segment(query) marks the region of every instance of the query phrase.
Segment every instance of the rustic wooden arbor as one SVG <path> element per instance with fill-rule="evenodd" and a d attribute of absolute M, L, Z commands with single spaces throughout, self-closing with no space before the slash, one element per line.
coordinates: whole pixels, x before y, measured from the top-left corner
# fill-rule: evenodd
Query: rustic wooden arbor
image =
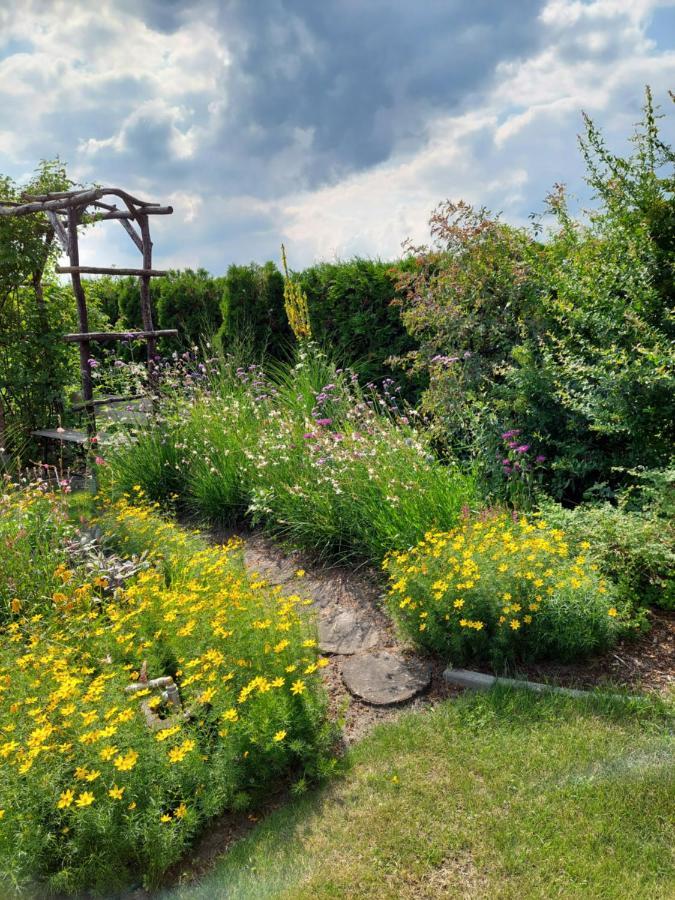
<path fill-rule="evenodd" d="M 78 311 L 79 333 L 64 335 L 64 341 L 79 343 L 80 365 L 83 400 L 81 407 L 85 412 L 87 423 L 87 433 L 69 432 L 67 438 L 63 431 L 45 429 L 34 433 L 42 437 L 84 443 L 94 435 L 96 429 L 95 408 L 98 403 L 120 402 L 128 398 L 108 398 L 104 401 L 94 400 L 91 370 L 89 362 L 91 358 L 91 342 L 109 342 L 127 340 L 144 340 L 147 345 L 148 362 L 150 374 L 158 337 L 177 335 L 177 330 L 155 330 L 150 299 L 150 278 L 169 274 L 152 268 L 152 242 L 150 236 L 149 217 L 153 215 L 170 215 L 173 211 L 172 207 L 143 201 L 117 188 L 101 187 L 35 195 L 24 195 L 22 203 L 0 203 L 0 216 L 19 216 L 41 213 L 47 217 L 51 231 L 47 238 L 47 243 L 56 238 L 69 258 L 69 265 L 57 267 L 56 272 L 70 274 Z M 82 274 L 133 275 L 139 277 L 140 301 L 143 331 L 119 333 L 89 331 L 86 297 L 81 278 Z M 106 220 L 118 220 L 142 255 L 142 269 L 82 266 L 79 260 L 78 226 Z M 124 208 L 118 208 L 115 201 L 120 201 Z"/>

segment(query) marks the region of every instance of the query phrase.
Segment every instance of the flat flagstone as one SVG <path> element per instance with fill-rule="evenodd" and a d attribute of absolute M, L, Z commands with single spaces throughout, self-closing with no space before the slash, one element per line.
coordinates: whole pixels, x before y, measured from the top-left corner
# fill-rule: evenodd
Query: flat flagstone
<path fill-rule="evenodd" d="M 352 657 L 344 662 L 342 669 L 342 677 L 346 686 L 351 693 L 370 704 L 377 705 L 388 705 L 406 702 L 427 688 L 431 680 L 431 669 L 429 665 L 417 659 L 407 659 L 385 651 L 377 653 L 369 653 Z"/>
<path fill-rule="evenodd" d="M 377 645 L 380 640 L 380 632 L 368 622 L 360 619 L 353 610 L 338 608 L 321 617 L 318 622 L 319 645 L 322 652 L 331 654 L 350 655 L 369 649 Z"/>

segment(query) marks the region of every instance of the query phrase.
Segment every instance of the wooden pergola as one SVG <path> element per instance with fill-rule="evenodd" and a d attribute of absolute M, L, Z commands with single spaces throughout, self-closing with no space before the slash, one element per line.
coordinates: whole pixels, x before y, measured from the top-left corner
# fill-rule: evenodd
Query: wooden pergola
<path fill-rule="evenodd" d="M 120 189 L 112 187 L 99 187 L 36 195 L 24 195 L 20 203 L 0 202 L 0 216 L 45 215 L 50 226 L 49 243 L 55 238 L 68 257 L 69 265 L 56 267 L 57 273 L 70 274 L 77 307 L 79 332 L 63 336 L 65 341 L 79 343 L 80 368 L 83 400 L 81 407 L 85 412 L 87 421 L 87 435 L 68 431 L 73 437 L 65 437 L 63 430 L 42 430 L 34 433 L 38 436 L 83 443 L 94 435 L 96 429 L 95 408 L 100 401 L 94 400 L 90 364 L 92 342 L 142 340 L 146 341 L 148 362 L 150 374 L 158 337 L 177 335 L 177 330 L 155 330 L 150 299 L 150 278 L 169 274 L 152 267 L 152 243 L 149 226 L 149 216 L 172 214 L 174 208 L 141 200 Z M 101 274 L 119 276 L 139 276 L 140 302 L 143 330 L 132 332 L 89 332 L 87 300 L 80 276 L 90 274 Z M 106 220 L 118 220 L 142 256 L 142 268 L 125 268 L 86 266 L 80 265 L 78 235 L 78 226 Z M 128 398 L 107 398 L 104 402 L 121 401 Z"/>

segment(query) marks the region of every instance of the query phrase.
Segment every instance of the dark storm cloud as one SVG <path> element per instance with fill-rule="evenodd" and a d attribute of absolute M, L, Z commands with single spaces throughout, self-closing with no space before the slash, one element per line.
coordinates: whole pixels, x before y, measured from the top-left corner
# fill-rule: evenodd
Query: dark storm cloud
<path fill-rule="evenodd" d="M 536 0 L 502 4 L 486 0 L 474 2 L 356 2 L 352 0 L 273 0 L 265 5 L 265 15 L 260 15 L 261 5 L 242 1 L 222 4 L 218 26 L 232 51 L 231 97 L 219 137 L 236 137 L 245 154 L 265 161 L 284 147 L 292 147 L 299 129 L 311 134 L 311 150 L 301 173 L 307 188 L 385 160 L 398 143 L 419 140 L 434 113 L 455 111 L 492 78 L 498 61 L 532 52 L 538 38 L 536 16 L 540 5 Z"/>

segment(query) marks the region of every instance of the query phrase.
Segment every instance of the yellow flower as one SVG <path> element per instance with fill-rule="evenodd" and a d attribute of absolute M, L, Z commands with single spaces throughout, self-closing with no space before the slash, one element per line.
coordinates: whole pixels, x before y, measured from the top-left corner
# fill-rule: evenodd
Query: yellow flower
<path fill-rule="evenodd" d="M 510 626 L 514 631 L 519 629 L 520 627 L 520 621 L 517 619 L 511 619 L 510 622 Z"/>
<path fill-rule="evenodd" d="M 91 782 L 97 779 L 101 774 L 101 772 L 96 770 L 91 770 L 86 776 L 86 780 L 90 782 Z"/>
<path fill-rule="evenodd" d="M 166 814 L 162 814 L 159 820 L 163 823 L 167 823 L 172 821 L 172 819 L 171 815 Z"/>
<path fill-rule="evenodd" d="M 174 814 L 175 818 L 180 819 L 184 818 L 187 812 L 187 808 L 185 803 L 181 802 L 177 808 L 175 809 Z"/>
<path fill-rule="evenodd" d="M 21 608 L 21 601 L 17 598 L 13 598 L 10 604 L 12 613 L 18 613 Z"/>
<path fill-rule="evenodd" d="M 300 695 L 305 691 L 306 687 L 302 680 L 299 679 L 292 683 L 291 688 L 291 693 L 294 695 Z"/>
<path fill-rule="evenodd" d="M 69 789 L 61 793 L 57 806 L 60 809 L 67 808 L 72 804 L 74 797 L 74 792 Z"/>
<path fill-rule="evenodd" d="M 275 742 L 279 742 L 283 741 L 287 734 L 288 733 L 284 730 L 279 730 L 281 731 L 276 732 L 273 739 Z"/>
<path fill-rule="evenodd" d="M 136 803 L 137 802 L 133 801 L 128 805 L 127 809 L 131 811 L 135 809 L 136 807 Z"/>
<path fill-rule="evenodd" d="M 453 604 L 454 608 L 459 609 L 461 609 L 464 605 L 465 601 L 462 599 L 456 599 Z"/>
<path fill-rule="evenodd" d="M 611 617 L 616 617 L 618 616 L 618 612 L 616 608 L 615 607 L 611 607 L 608 611 L 608 615 Z"/>
<path fill-rule="evenodd" d="M 205 704 L 209 704 L 216 692 L 214 688 L 209 688 L 203 692 L 198 698 L 198 702 Z"/>
<path fill-rule="evenodd" d="M 234 708 L 230 708 L 222 713 L 221 718 L 227 721 L 236 722 L 238 719 L 238 711 Z"/>
<path fill-rule="evenodd" d="M 0 809 L 0 821 L 5 815 L 5 811 L 4 809 Z"/>
<path fill-rule="evenodd" d="M 117 785 L 113 785 L 113 787 L 109 791 L 109 796 L 113 799 L 121 799 L 125 790 L 125 787 L 118 787 Z"/>
<path fill-rule="evenodd" d="M 305 577 L 306 573 L 304 569 L 300 569 L 296 570 L 295 575 L 296 577 L 300 578 Z"/>
<path fill-rule="evenodd" d="M 76 806 L 81 808 L 86 807 L 90 805 L 94 802 L 95 798 L 94 794 L 90 792 L 87 791 L 80 793 L 78 797 L 75 802 Z"/>
<path fill-rule="evenodd" d="M 126 755 L 121 754 L 116 757 L 114 761 L 114 766 L 120 771 L 128 771 L 134 768 L 138 759 L 138 753 L 133 750 L 129 750 Z"/>

